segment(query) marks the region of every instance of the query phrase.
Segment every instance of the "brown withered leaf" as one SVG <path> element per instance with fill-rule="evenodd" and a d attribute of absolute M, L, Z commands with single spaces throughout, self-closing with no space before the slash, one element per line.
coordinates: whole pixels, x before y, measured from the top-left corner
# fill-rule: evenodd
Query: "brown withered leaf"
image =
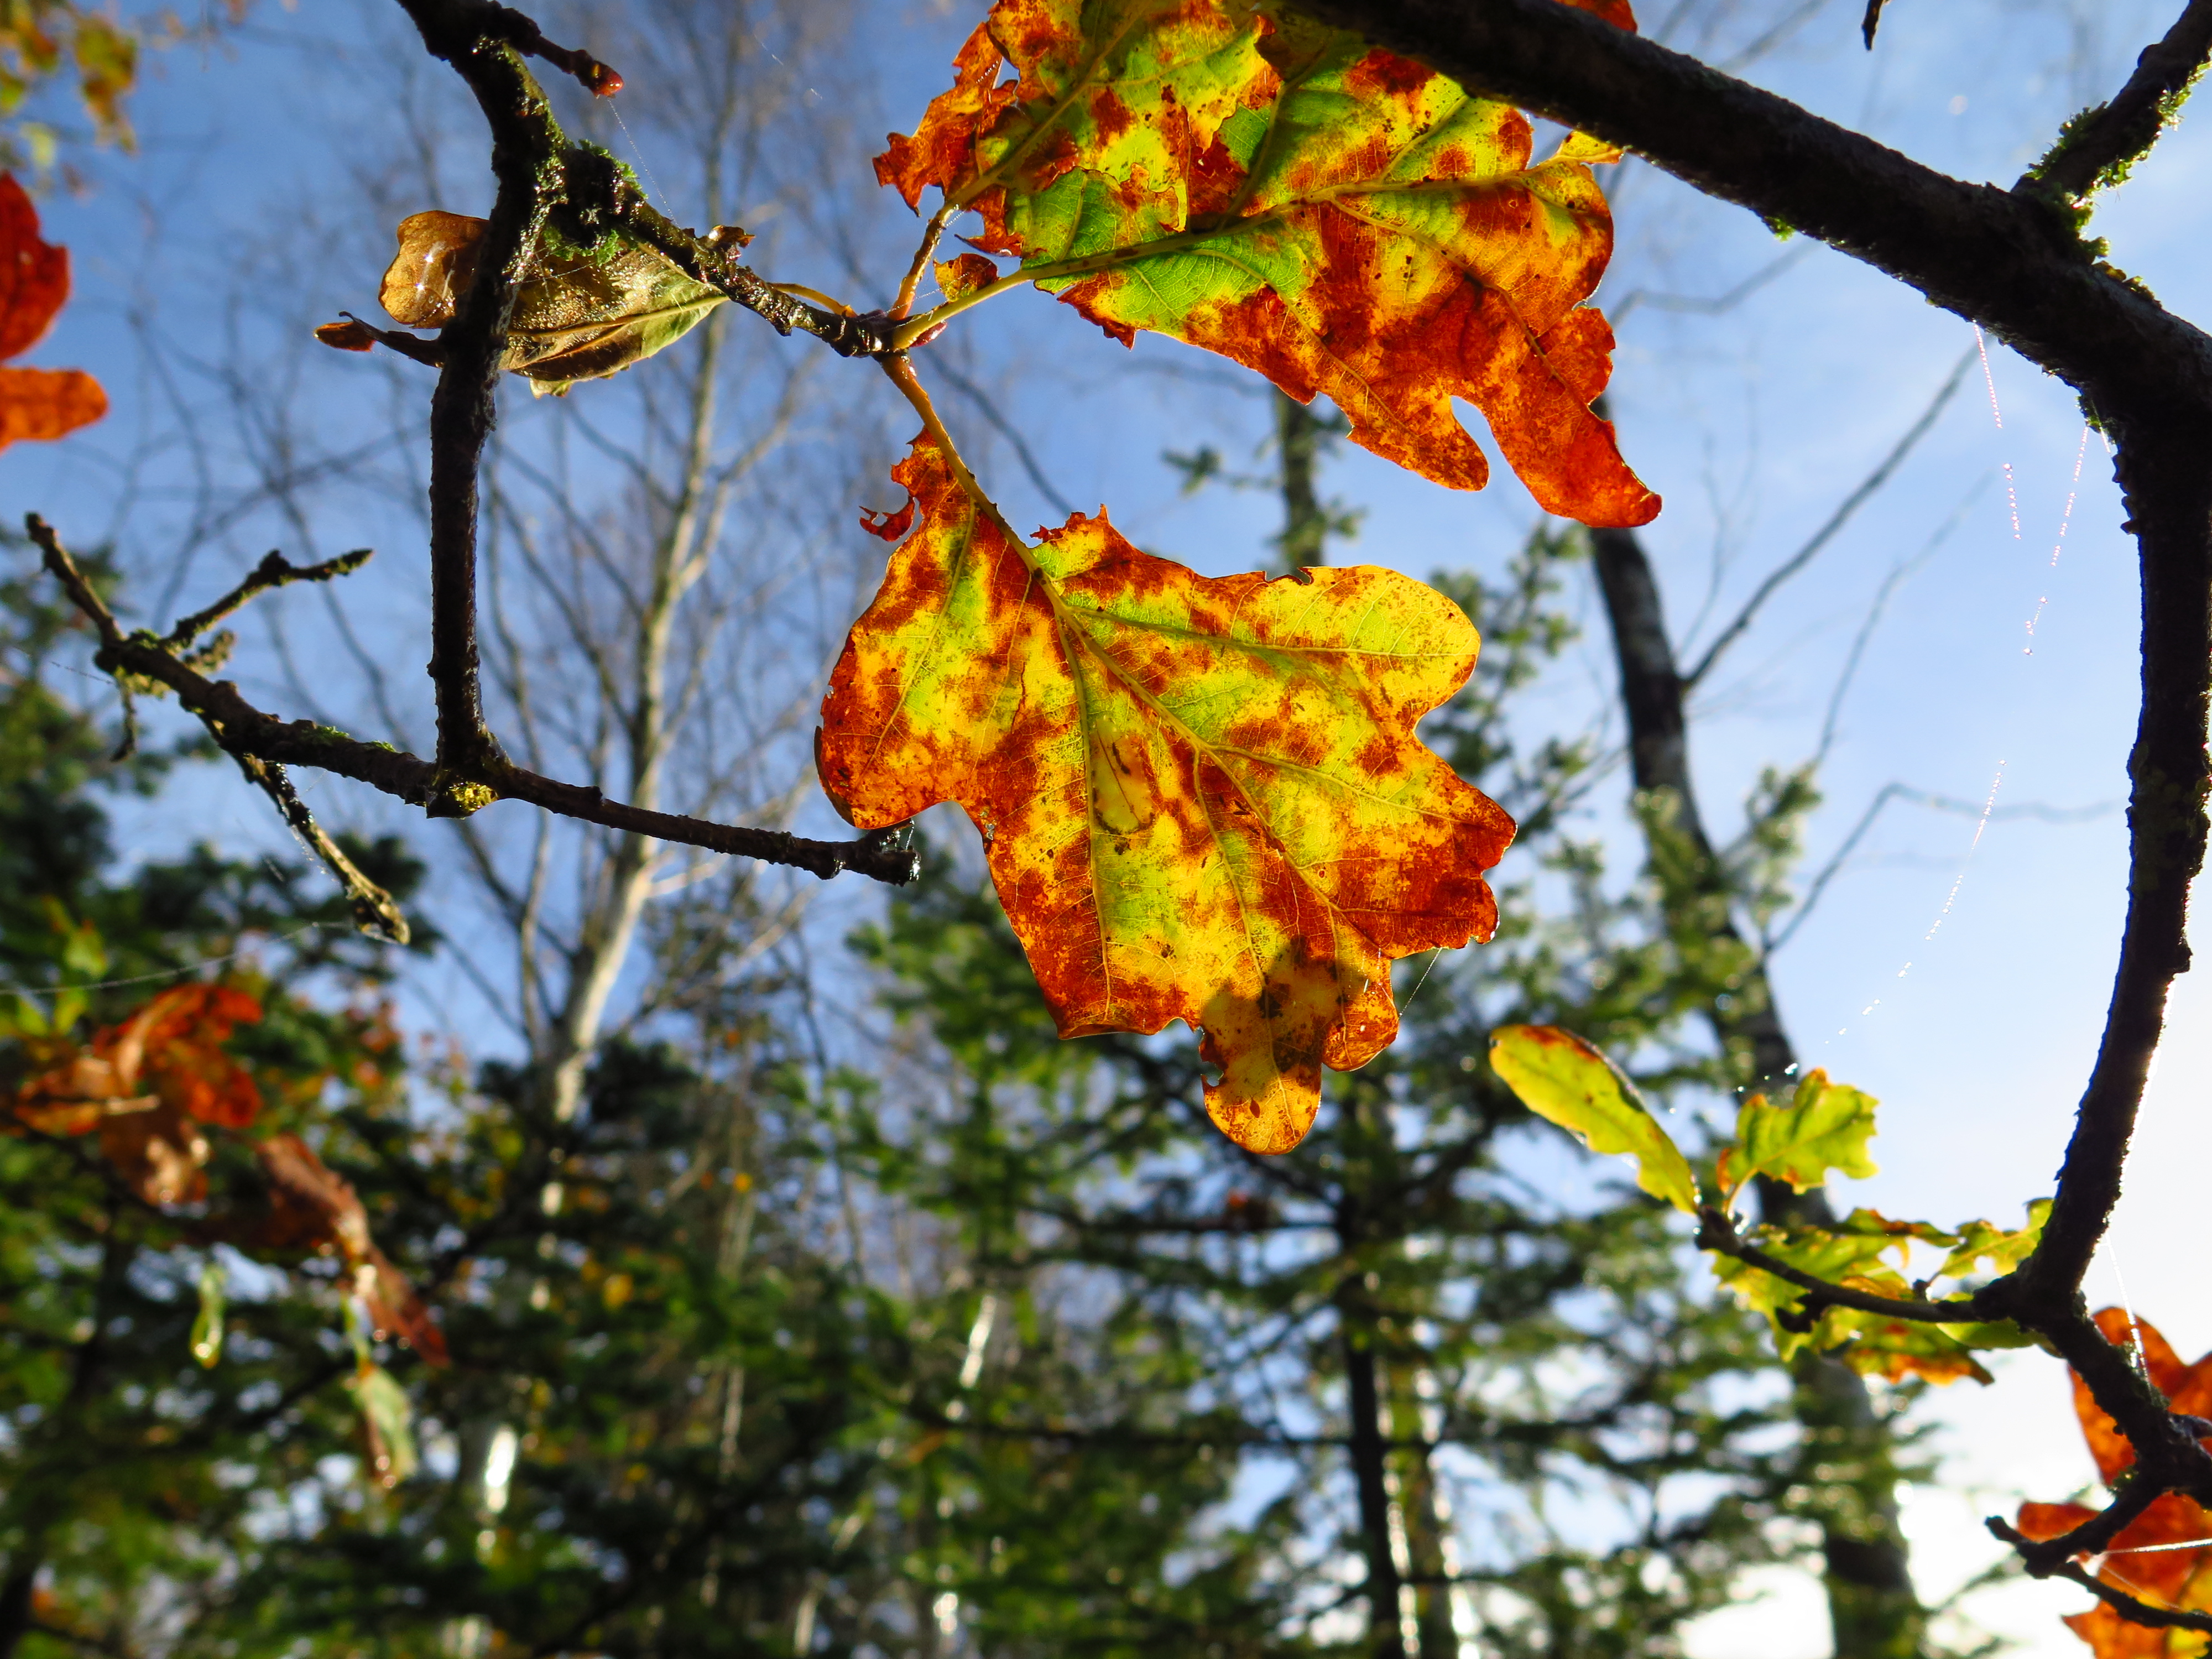
<path fill-rule="evenodd" d="M 1389 966 L 1397 957 L 1491 934 L 1496 908 L 1485 878 L 1514 833 L 1510 818 L 1415 738 L 1415 722 L 1457 689 L 1474 666 L 1479 639 L 1462 611 L 1436 591 L 1385 568 L 1333 567 L 1273 581 L 1258 574 L 1211 580 L 1134 549 L 1101 516 L 1079 516 L 1024 544 L 979 507 L 926 437 L 895 472 L 921 515 L 836 664 L 817 736 L 817 771 L 831 799 L 860 827 L 897 824 L 940 800 L 957 800 L 983 831 L 996 888 L 1063 1035 L 1157 1030 L 1177 1018 L 1204 1032 L 1203 1057 L 1223 1071 L 1206 1097 L 1213 1121 L 1243 1147 L 1276 1153 L 1295 1146 L 1314 1119 L 1323 1066 L 1350 1070 L 1373 1058 L 1396 1034 Z"/>
<path fill-rule="evenodd" d="M 248 1127 L 260 1112 L 261 1095 L 250 1073 L 222 1048 L 237 1024 L 258 1022 L 263 1013 L 257 1000 L 232 986 L 196 982 L 158 994 L 119 1025 L 102 1029 L 81 1050 L 20 1086 L 14 1106 L 17 1117 L 49 1133 L 84 1133 L 112 1116 L 133 1115 L 159 1104 L 194 1121 L 234 1128 Z"/>
<path fill-rule="evenodd" d="M 379 1334 L 396 1334 L 432 1365 L 444 1366 L 450 1362 L 442 1334 L 412 1285 L 374 1242 L 365 1210 L 351 1184 L 327 1167 L 312 1148 L 295 1134 L 271 1136 L 255 1149 L 270 1188 L 272 1214 L 258 1242 L 268 1248 L 336 1248 L 352 1272 L 354 1285 Z"/>
<path fill-rule="evenodd" d="M 608 376 L 655 354 L 686 333 L 726 298 L 717 290 L 692 280 L 655 249 L 632 240 L 586 253 L 542 245 L 533 252 L 517 291 L 501 367 L 531 380 L 535 391 L 560 392 L 576 381 Z M 477 276 L 487 221 L 434 210 L 409 216 L 398 228 L 398 251 L 382 279 L 379 301 L 395 320 L 408 327 L 441 328 L 451 322 Z M 352 348 L 350 337 L 325 342 Z"/>
<path fill-rule="evenodd" d="M 146 1112 L 104 1118 L 98 1127 L 102 1155 L 141 1200 L 158 1207 L 198 1201 L 206 1193 L 204 1167 L 210 1155 L 210 1146 L 199 1123 L 176 1107 L 162 1102 Z"/>

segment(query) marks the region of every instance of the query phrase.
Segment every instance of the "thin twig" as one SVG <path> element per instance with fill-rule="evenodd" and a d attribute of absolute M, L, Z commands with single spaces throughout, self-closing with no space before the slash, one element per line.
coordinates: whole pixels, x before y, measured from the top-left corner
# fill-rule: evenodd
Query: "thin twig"
<path fill-rule="evenodd" d="M 298 581 L 327 582 L 360 568 L 373 555 L 373 550 L 361 548 L 315 565 L 295 568 L 277 550 L 271 550 L 251 574 L 227 594 L 207 607 L 180 620 L 160 643 L 173 653 L 185 649 L 216 623 L 234 613 L 260 593 Z"/>
<path fill-rule="evenodd" d="M 1845 497 L 1826 520 L 1797 551 L 1771 572 L 1683 678 L 1684 690 L 1692 689 L 1705 678 L 1725 649 L 1747 630 L 1755 616 L 1776 591 L 1808 565 L 1892 476 L 1930 428 L 1962 383 L 1970 366 L 1977 360 L 1977 350 L 1970 347 L 1961 356 L 1926 409 L 1882 461 Z"/>
<path fill-rule="evenodd" d="M 306 765 L 356 780 L 422 808 L 460 788 L 483 805 L 501 798 L 528 801 L 564 816 L 665 841 L 804 869 L 827 879 L 848 869 L 897 885 L 916 879 L 920 865 L 908 826 L 892 826 L 848 842 L 821 842 L 777 831 L 722 824 L 609 801 L 595 788 L 563 783 L 514 764 L 495 753 L 463 769 L 447 769 L 386 744 L 367 742 L 308 720 L 284 721 L 247 703 L 233 681 L 213 681 L 166 651 L 151 636 L 126 635 L 49 526 L 34 514 L 26 520 L 31 538 L 41 550 L 46 568 L 97 630 L 102 641 L 94 665 L 111 675 L 132 675 L 168 688 L 227 752 L 280 765 Z"/>
<path fill-rule="evenodd" d="M 2212 1615 L 2154 1606 L 2102 1582 L 2078 1563 L 2068 1560 L 2051 1569 L 2050 1575 L 2067 1579 L 2086 1589 L 2131 1622 L 2156 1628 L 2175 1628 L 2212 1633 Z M 1988 1517 L 1984 1523 L 1992 1534 L 2025 1554 L 2035 1545 L 2012 1526 L 1997 1516 Z"/>
<path fill-rule="evenodd" d="M 1812 1314 L 1830 1304 L 1914 1322 L 1948 1324 L 1972 1322 L 1983 1318 L 1972 1298 L 1952 1298 L 1940 1302 L 1884 1297 L 1826 1282 L 1772 1255 L 1744 1240 L 1722 1212 L 1709 1207 L 1700 1211 L 1699 1248 L 1741 1260 L 1808 1293 L 1805 1311 Z"/>

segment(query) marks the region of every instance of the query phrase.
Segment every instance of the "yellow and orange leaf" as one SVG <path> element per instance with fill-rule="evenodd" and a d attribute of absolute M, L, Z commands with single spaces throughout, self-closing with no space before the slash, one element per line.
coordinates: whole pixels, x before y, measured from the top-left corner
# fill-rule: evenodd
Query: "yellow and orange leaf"
<path fill-rule="evenodd" d="M 1475 404 L 1513 468 L 1547 510 L 1600 526 L 1646 523 L 1660 504 L 1620 458 L 1612 428 L 1590 409 L 1610 374 L 1611 330 L 1587 300 L 1611 257 L 1611 216 L 1588 165 L 1603 147 L 1572 145 L 1533 165 L 1529 122 L 1510 106 L 1476 97 L 1436 71 L 1302 18 L 1218 0 L 1000 0 L 956 58 L 956 85 L 932 104 L 914 136 L 894 136 L 876 169 L 915 206 L 928 185 L 983 220 L 974 246 L 1023 260 L 1010 283 L 1033 280 L 1124 341 L 1147 329 L 1231 356 L 1304 402 L 1325 392 L 1350 416 L 1353 441 L 1445 486 L 1480 489 L 1489 465 L 1452 408 L 1455 398 Z M 1626 5 L 1609 0 L 1588 9 L 1629 26 Z"/>
<path fill-rule="evenodd" d="M 1414 738 L 1414 723 L 1466 680 L 1479 647 L 1474 629 L 1450 600 L 1398 573 L 1371 568 L 1320 568 L 1299 579 L 1206 578 L 1130 546 L 1101 512 L 1022 543 L 978 504 L 927 436 L 895 472 L 921 515 L 836 665 L 817 738 L 817 769 L 828 794 L 855 825 L 886 827 L 950 799 L 982 830 L 994 884 L 1064 1036 L 1158 1030 L 1179 1018 L 1204 1032 L 1203 1056 L 1223 1073 L 1206 1092 L 1212 1117 L 1241 1146 L 1275 1153 L 1294 1146 L 1314 1119 L 1322 1066 L 1351 1070 L 1388 1046 L 1397 1029 L 1389 970 L 1394 958 L 1491 935 L 1496 907 L 1484 876 L 1510 842 L 1511 820 Z"/>
<path fill-rule="evenodd" d="M 67 250 L 44 242 L 35 207 L 12 174 L 0 174 L 0 360 L 21 356 L 45 336 L 70 291 Z M 0 368 L 0 450 L 18 441 L 52 441 L 100 418 L 107 410 L 106 397 L 96 380 L 82 371 Z"/>

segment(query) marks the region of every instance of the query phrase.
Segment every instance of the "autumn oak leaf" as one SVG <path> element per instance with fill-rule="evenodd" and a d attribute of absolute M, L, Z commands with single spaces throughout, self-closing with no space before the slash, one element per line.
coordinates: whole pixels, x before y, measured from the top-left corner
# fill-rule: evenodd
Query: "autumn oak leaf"
<path fill-rule="evenodd" d="M 2104 1583 L 2153 1604 L 2196 1609 L 2212 1604 L 2212 1514 L 2182 1493 L 2162 1494 L 2113 1539 L 2101 1558 L 2090 1563 Z M 2107 1340 L 2138 1357 L 2142 1371 L 2177 1414 L 2203 1417 L 2212 1412 L 2212 1354 L 2191 1364 L 2183 1362 L 2156 1328 L 2116 1307 L 2097 1313 L 2094 1322 Z M 2161 1659 L 2197 1651 L 2202 1639 L 2135 1624 L 2101 1602 L 2063 1620 L 2100 1659 Z M 2077 1415 L 2101 1479 L 2111 1486 L 2135 1461 L 2134 1451 L 2077 1374 L 2069 1371 Z M 2039 1540 L 2059 1537 L 2098 1513 L 2077 1503 L 2026 1503 L 2019 1510 L 2015 1522 L 2024 1536 Z M 2168 1646 L 2169 1633 L 2194 1645 Z"/>
<path fill-rule="evenodd" d="M 12 174 L 0 174 L 0 359 L 17 357 L 43 338 L 70 292 L 68 252 L 42 241 L 36 208 Z M 106 395 L 95 380 L 82 371 L 0 367 L 0 449 L 17 441 L 52 441 L 100 419 L 107 410 Z"/>
<path fill-rule="evenodd" d="M 1591 410 L 1609 376 L 1613 334 L 1601 313 L 1585 306 L 1611 258 L 1612 219 L 1589 164 L 1612 153 L 1587 141 L 1534 163 L 1528 119 L 1420 64 L 1297 16 L 1220 0 L 1000 0 L 956 58 L 956 84 L 876 161 L 878 177 L 917 207 L 927 186 L 983 220 L 975 246 L 1021 259 L 1019 272 L 1126 342 L 1146 329 L 1222 354 L 1263 374 L 1301 402 L 1326 393 L 1349 416 L 1355 443 L 1449 488 L 1481 489 L 1489 465 L 1452 408 L 1455 398 L 1480 409 L 1508 461 L 1547 511 L 1602 526 L 1646 523 L 1660 503 L 1620 459 L 1611 425 Z M 1628 27 L 1627 7 L 1611 0 L 1587 9 Z"/>
<path fill-rule="evenodd" d="M 920 524 L 892 555 L 881 591 L 847 640 L 823 705 L 817 760 L 824 790 L 856 826 L 888 827 L 947 799 L 957 801 L 984 834 L 994 882 L 1063 1035 L 1158 1030 L 1178 1018 L 1203 1031 L 1202 1056 L 1222 1073 L 1206 1090 L 1208 1113 L 1240 1146 L 1272 1154 L 1295 1146 L 1314 1120 L 1322 1066 L 1350 1070 L 1375 1056 L 1396 1033 L 1389 963 L 1411 953 L 1490 937 L 1497 910 L 1485 878 L 1514 833 L 1508 816 L 1415 739 L 1414 723 L 1461 686 L 1476 660 L 1476 630 L 1449 599 L 1398 573 L 1371 568 L 1319 568 L 1306 580 L 1249 574 L 1212 580 L 1134 549 L 1104 517 L 1079 515 L 1025 544 L 979 504 L 927 437 L 893 473 L 915 498 Z"/>
<path fill-rule="evenodd" d="M 1528 1109 L 1572 1133 L 1594 1153 L 1629 1155 L 1636 1160 L 1641 1189 L 1694 1216 L 1700 1202 L 1695 1176 L 1684 1154 L 1646 1107 L 1635 1086 L 1594 1045 L 1562 1028 L 1513 1024 L 1498 1029 L 1492 1036 L 1491 1066 Z"/>
<path fill-rule="evenodd" d="M 1824 1070 L 1815 1069 L 1800 1079 L 1788 1104 L 1773 1104 L 1762 1094 L 1750 1095 L 1739 1110 L 1735 1143 L 1720 1155 L 1719 1178 L 1728 1201 L 1754 1177 L 1767 1177 L 1801 1191 L 1825 1183 L 1832 1173 L 1863 1179 L 1877 1172 L 1867 1149 L 1874 1131 L 1876 1099 L 1854 1088 L 1832 1083 Z"/>
<path fill-rule="evenodd" d="M 443 1334 L 407 1279 L 373 1241 L 366 1211 L 351 1184 L 332 1170 L 296 1134 L 273 1135 L 256 1148 L 257 1157 L 270 1186 L 272 1210 L 259 1242 L 276 1248 L 335 1248 L 352 1272 L 354 1292 L 361 1297 L 377 1334 L 397 1334 L 434 1367 L 450 1363 Z"/>

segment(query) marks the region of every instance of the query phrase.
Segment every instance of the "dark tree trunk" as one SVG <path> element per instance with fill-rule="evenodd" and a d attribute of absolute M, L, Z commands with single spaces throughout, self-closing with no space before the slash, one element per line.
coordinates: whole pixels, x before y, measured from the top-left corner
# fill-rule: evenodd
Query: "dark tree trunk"
<path fill-rule="evenodd" d="M 1915 1594 L 1897 1512 L 1893 1447 L 1861 1377 L 1838 1362 L 1807 1353 L 1793 1364 L 1795 1411 L 1804 1433 L 1804 1463 L 1825 1473 L 1811 1487 L 1822 1540 L 1836 1659 L 1911 1659 L 1922 1651 L 1926 1617 Z M 1665 626 L 1654 572 L 1633 531 L 1601 528 L 1589 533 L 1619 664 L 1635 788 L 1651 793 L 1645 809 L 1674 848 L 1654 846 L 1655 863 L 1686 854 L 1686 867 L 1667 871 L 1661 890 L 1669 931 L 1741 944 L 1723 878 L 1699 813 L 1689 764 L 1682 680 Z M 1798 1062 L 1762 965 L 1753 959 L 1727 994 L 1707 1007 L 1713 1030 L 1750 1085 L 1786 1086 Z M 1796 1193 L 1781 1183 L 1761 1181 L 1758 1190 L 1763 1220 L 1826 1224 L 1834 1219 L 1823 1190 Z"/>
<path fill-rule="evenodd" d="M 1350 1455 L 1358 1495 L 1366 1567 L 1370 1651 L 1379 1659 L 1404 1659 L 1400 1624 L 1401 1583 L 1390 1535 L 1386 1448 L 1382 1432 L 1376 1362 L 1371 1323 L 1358 1316 L 1357 1290 L 1340 1300 L 1341 1338 L 1347 1380 Z"/>
<path fill-rule="evenodd" d="M 1285 524 L 1277 541 L 1282 562 L 1288 569 L 1325 563 L 1328 517 L 1319 501 L 1316 486 L 1316 465 L 1323 439 L 1333 428 L 1307 404 L 1300 403 L 1279 390 L 1274 392 L 1281 494 L 1285 509 Z"/>

